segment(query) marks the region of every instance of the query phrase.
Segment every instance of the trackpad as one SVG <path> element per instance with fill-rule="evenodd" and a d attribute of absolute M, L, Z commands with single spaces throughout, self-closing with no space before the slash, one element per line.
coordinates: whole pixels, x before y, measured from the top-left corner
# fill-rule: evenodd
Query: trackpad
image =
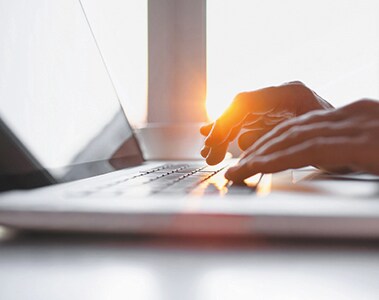
<path fill-rule="evenodd" d="M 379 176 L 368 174 L 356 173 L 340 175 L 338 174 L 329 174 L 313 168 L 306 168 L 302 169 L 291 171 L 291 180 L 289 180 L 283 176 L 273 176 L 272 186 L 272 190 L 281 191 L 287 191 L 311 194 L 316 194 L 328 196 L 334 196 L 346 198 L 362 198 L 366 199 L 379 197 Z"/>

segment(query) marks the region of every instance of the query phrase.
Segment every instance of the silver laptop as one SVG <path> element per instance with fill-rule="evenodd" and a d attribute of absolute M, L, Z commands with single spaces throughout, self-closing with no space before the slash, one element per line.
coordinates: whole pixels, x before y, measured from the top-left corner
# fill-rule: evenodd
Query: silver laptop
<path fill-rule="evenodd" d="M 0 224 L 16 228 L 34 230 L 161 234 L 319 236 L 348 237 L 379 237 L 379 182 L 377 177 L 362 175 L 339 177 L 327 176 L 311 168 L 270 175 L 257 175 L 249 179 L 244 186 L 231 186 L 223 176 L 226 168 L 236 162 L 229 160 L 217 166 L 207 166 L 203 161 L 145 161 L 137 140 L 126 118 L 128 108 L 121 107 L 113 83 L 80 2 L 74 1 L 61 1 L 61 7 L 46 0 L 43 7 L 31 4 L 27 9 L 20 10 L 16 2 L 8 5 L 9 10 L 0 10 L 1 27 L 0 32 L 0 163 L 1 192 L 0 197 Z"/>

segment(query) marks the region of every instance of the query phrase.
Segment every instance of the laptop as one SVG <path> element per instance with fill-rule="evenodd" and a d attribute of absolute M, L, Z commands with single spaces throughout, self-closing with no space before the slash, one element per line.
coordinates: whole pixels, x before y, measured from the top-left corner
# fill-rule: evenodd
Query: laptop
<path fill-rule="evenodd" d="M 133 131 L 126 117 L 129 108 L 121 106 L 109 72 L 80 1 L 41 1 L 41 5 L 29 4 L 27 8 L 20 10 L 17 3 L 9 3 L 7 10 L 1 10 L 0 49 L 0 167 L 1 191 L 0 198 L 0 225 L 27 230 L 148 234 L 304 236 L 379 238 L 379 193 L 377 177 L 366 175 L 328 176 L 312 168 L 291 170 L 277 174 L 259 174 L 247 180 L 246 185 L 233 186 L 222 175 L 236 161 L 228 160 L 216 166 L 208 166 L 202 161 L 146 161 Z"/>

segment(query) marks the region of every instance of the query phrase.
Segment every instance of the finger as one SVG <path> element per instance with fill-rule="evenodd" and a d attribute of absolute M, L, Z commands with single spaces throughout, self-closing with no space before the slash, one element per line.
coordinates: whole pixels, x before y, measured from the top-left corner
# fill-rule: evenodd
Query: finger
<path fill-rule="evenodd" d="M 265 116 L 256 121 L 253 125 L 248 124 L 248 125 L 243 124 L 242 128 L 247 129 L 252 129 L 240 135 L 238 142 L 240 149 L 245 151 L 255 143 L 263 136 L 273 129 L 278 123 L 284 120 L 283 118 L 276 118 L 275 121 L 270 118 L 270 120 L 268 120 L 266 116 Z"/>
<path fill-rule="evenodd" d="M 292 168 L 298 168 L 313 165 L 320 165 L 337 168 L 344 167 L 348 167 L 356 163 L 355 159 L 360 153 L 362 142 L 362 138 L 347 138 L 343 137 L 339 138 L 333 137 L 327 138 L 317 138 L 303 143 L 285 150 L 275 152 L 265 156 L 258 156 L 248 163 L 248 165 L 251 169 L 260 170 L 259 172 L 272 173 Z"/>
<path fill-rule="evenodd" d="M 214 123 L 212 121 L 212 123 L 202 126 L 201 125 L 200 132 L 203 136 L 208 136 L 208 135 L 210 132 L 212 128 Z"/>
<path fill-rule="evenodd" d="M 258 173 L 250 172 L 253 170 L 250 170 L 248 164 L 242 164 L 230 168 L 226 171 L 225 176 L 226 179 L 233 181 L 233 183 L 241 183 L 246 179 Z M 248 175 L 251 174 L 253 175 Z"/>
<path fill-rule="evenodd" d="M 203 147 L 200 152 L 201 156 L 204 158 L 206 158 L 208 155 L 210 151 L 210 148 L 206 146 L 203 146 Z"/>
<path fill-rule="evenodd" d="M 231 142 L 235 139 L 236 139 L 240 132 L 242 127 L 242 123 L 241 125 L 234 127 L 231 131 L 228 137 L 225 141 Z"/>
<path fill-rule="evenodd" d="M 248 106 L 248 101 L 252 101 L 251 97 L 253 96 L 255 92 L 249 93 L 242 93 L 236 96 L 236 97 L 232 103 L 221 116 L 221 117 L 216 120 L 213 126 L 211 131 L 205 141 L 206 146 L 212 146 L 219 145 L 225 142 L 228 138 L 233 128 L 240 125 L 246 117 L 251 111 Z"/>
<path fill-rule="evenodd" d="M 263 145 L 254 152 L 257 155 L 266 155 L 275 152 L 283 150 L 305 142 L 312 139 L 319 137 L 353 137 L 362 134 L 362 129 L 355 124 L 350 122 L 322 122 L 320 123 L 304 125 L 299 125 L 292 127 L 281 135 L 270 140 Z"/>
<path fill-rule="evenodd" d="M 254 143 L 263 135 L 267 132 L 267 130 L 259 129 L 254 129 L 256 130 L 251 130 L 244 133 L 239 136 L 238 140 L 238 144 L 241 150 L 245 151 L 248 148 Z"/>
<path fill-rule="evenodd" d="M 241 128 L 239 127 L 235 127 L 237 128 L 233 128 L 233 129 L 229 136 L 228 140 L 223 143 L 223 144 L 211 147 L 204 145 L 200 153 L 205 158 L 208 163 L 211 162 L 213 165 L 218 163 L 222 161 L 226 155 L 228 146 L 230 142 L 234 140 L 238 135 Z"/>
<path fill-rule="evenodd" d="M 303 167 L 311 165 L 321 165 L 335 168 L 344 167 L 349 167 L 357 162 L 355 159 L 361 150 L 362 138 L 344 138 L 328 137 L 330 138 L 316 138 L 282 151 L 275 152 L 268 155 L 259 156 L 251 155 L 250 159 L 228 171 L 226 174 L 227 179 L 240 181 L 245 179 L 258 173 L 273 173 L 289 169 Z"/>
<path fill-rule="evenodd" d="M 362 114 L 366 115 L 368 114 L 372 114 L 376 115 L 379 111 L 378 101 L 377 100 L 367 99 L 361 99 L 361 100 L 351 103 L 341 108 L 341 110 L 342 110 L 356 114 L 364 113 Z"/>
<path fill-rule="evenodd" d="M 225 143 L 216 147 L 211 147 L 207 156 L 206 159 L 207 164 L 211 165 L 215 165 L 221 162 L 225 157 L 228 148 L 229 142 L 225 142 Z"/>
<path fill-rule="evenodd" d="M 238 114 L 239 118 L 240 117 L 238 121 L 237 120 L 233 121 L 232 122 L 231 117 L 229 121 L 226 121 L 226 119 L 218 119 L 214 124 L 209 134 L 205 140 L 205 145 L 210 146 L 210 147 L 219 145 L 223 144 L 226 140 L 228 140 L 230 135 L 233 128 L 240 125 L 242 123 L 242 119 L 243 119 L 241 114 Z"/>
<path fill-rule="evenodd" d="M 344 114 L 338 111 L 314 111 L 307 114 L 294 118 L 290 119 L 279 124 L 266 134 L 254 144 L 253 144 L 251 148 L 246 151 L 241 157 L 242 158 L 246 157 L 253 153 L 270 141 L 280 136 L 292 128 L 296 128 L 294 130 L 301 126 L 324 122 L 329 122 L 338 121 L 344 118 Z"/>

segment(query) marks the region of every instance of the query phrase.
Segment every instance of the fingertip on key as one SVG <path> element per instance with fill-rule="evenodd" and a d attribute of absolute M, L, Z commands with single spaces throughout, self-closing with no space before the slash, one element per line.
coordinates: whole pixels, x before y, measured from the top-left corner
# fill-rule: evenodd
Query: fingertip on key
<path fill-rule="evenodd" d="M 238 171 L 239 167 L 238 169 L 238 166 L 233 166 L 235 167 L 231 167 L 226 171 L 225 176 L 226 179 L 233 181 L 233 178 L 236 171 Z"/>

